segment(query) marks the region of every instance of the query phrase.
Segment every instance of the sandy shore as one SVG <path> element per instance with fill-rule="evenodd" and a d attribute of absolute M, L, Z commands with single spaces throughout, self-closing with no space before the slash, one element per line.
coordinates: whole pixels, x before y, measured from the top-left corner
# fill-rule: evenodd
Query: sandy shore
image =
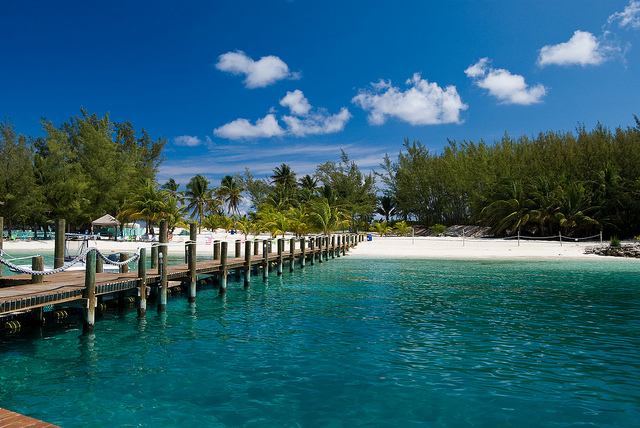
<path fill-rule="evenodd" d="M 529 241 L 521 240 L 519 244 L 517 240 L 513 239 L 456 238 L 450 237 L 413 237 L 374 237 L 372 242 L 364 242 L 351 251 L 351 256 L 361 258 L 376 258 L 380 257 L 401 258 L 450 259 L 566 259 L 599 258 L 603 257 L 584 253 L 585 248 L 599 244 L 592 242 L 565 242 L 561 245 L 559 241 Z"/>
<path fill-rule="evenodd" d="M 550 258 L 555 259 L 604 258 L 600 256 L 583 254 L 586 247 L 597 245 L 593 242 L 565 242 L 529 241 L 522 240 L 519 245 L 515 239 L 449 238 L 421 237 L 382 237 L 374 236 L 372 241 L 363 242 L 349 252 L 352 257 L 365 258 L 438 258 L 461 259 L 541 259 Z M 239 239 L 244 242 L 244 236 L 221 232 L 215 233 L 205 232 L 197 236 L 197 253 L 202 254 L 211 254 L 214 240 L 226 241 L 230 243 L 229 252 L 233 251 L 235 240 Z M 15 251 L 36 253 L 41 252 L 53 252 L 54 242 L 50 241 L 4 241 L 4 250 L 8 252 Z M 98 240 L 94 243 L 102 253 L 134 252 L 140 247 L 150 249 L 152 242 L 126 242 L 106 240 Z M 185 242 L 189 236 L 175 236 L 169 245 L 169 253 L 184 254 Z M 260 235 L 257 239 L 267 239 L 269 235 Z"/>

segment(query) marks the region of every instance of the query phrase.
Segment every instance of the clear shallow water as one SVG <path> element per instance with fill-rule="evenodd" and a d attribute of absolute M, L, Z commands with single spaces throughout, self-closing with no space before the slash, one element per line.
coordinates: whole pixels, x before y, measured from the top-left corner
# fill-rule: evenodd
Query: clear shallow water
<path fill-rule="evenodd" d="M 213 288 L 199 293 L 196 308 L 189 307 L 185 297 L 171 298 L 165 316 L 150 311 L 145 322 L 137 321 L 135 311 L 115 312 L 97 322 L 95 336 L 80 337 L 81 327 L 70 326 L 65 330 L 46 330 L 35 338 L 5 339 L 0 354 L 0 406 L 66 427 L 182 427 L 337 427 L 341 426 L 520 427 L 633 427 L 640 421 L 640 264 L 608 261 L 552 262 L 390 260 L 363 260 L 346 257 L 269 279 L 268 284 L 255 276 L 248 291 L 238 282 L 230 281 L 227 294 L 221 298 Z"/>

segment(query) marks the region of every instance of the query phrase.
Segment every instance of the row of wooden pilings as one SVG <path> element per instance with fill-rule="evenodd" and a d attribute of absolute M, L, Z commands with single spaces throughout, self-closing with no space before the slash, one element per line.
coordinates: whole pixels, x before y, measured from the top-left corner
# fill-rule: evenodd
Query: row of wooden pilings
<path fill-rule="evenodd" d="M 299 242 L 300 253 L 298 257 L 301 269 L 305 267 L 307 260 L 313 265 L 345 254 L 346 250 L 364 239 L 362 235 L 338 235 L 291 238 L 288 257 L 290 272 L 295 270 L 295 258 L 296 242 Z M 272 252 L 273 240 L 245 240 L 244 245 L 244 262 L 240 268 L 234 267 L 238 275 L 244 272 L 244 287 L 250 286 L 252 266 L 262 268 L 263 279 L 267 280 L 269 276 L 270 264 L 275 263 L 277 275 L 282 275 L 285 258 L 285 238 L 276 239 L 277 255 L 274 262 L 269 259 Z M 166 312 L 168 289 L 168 277 L 167 273 L 168 261 L 168 236 L 167 223 L 163 220 L 160 224 L 159 243 L 151 247 L 151 269 L 157 268 L 160 278 L 155 295 L 157 299 L 157 312 Z M 95 311 L 97 304 L 95 281 L 95 273 L 102 271 L 96 264 L 96 252 L 92 251 L 87 255 L 86 264 L 84 301 L 85 306 L 84 333 L 93 333 L 95 322 Z M 188 268 L 188 300 L 191 304 L 196 301 L 197 287 L 196 243 L 197 233 L 197 224 L 190 224 L 190 239 L 185 243 L 185 257 Z M 138 263 L 138 273 L 139 283 L 137 297 L 138 317 L 146 316 L 148 291 L 146 266 L 147 262 L 146 249 L 141 248 Z M 221 295 L 226 292 L 229 270 L 228 263 L 229 243 L 225 241 L 213 241 L 213 260 L 220 262 L 219 279 Z M 242 254 L 242 240 L 235 240 L 235 258 L 240 258 Z M 260 255 L 260 249 L 263 256 L 260 261 L 253 260 L 252 256 Z M 129 256 L 121 253 L 120 260 L 126 260 Z"/>

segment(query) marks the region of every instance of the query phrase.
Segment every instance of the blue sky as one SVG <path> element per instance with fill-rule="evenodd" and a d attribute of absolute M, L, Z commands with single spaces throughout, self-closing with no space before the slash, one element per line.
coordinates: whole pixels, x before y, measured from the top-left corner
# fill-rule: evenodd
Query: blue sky
<path fill-rule="evenodd" d="M 437 1 L 304 1 L 300 0 L 222 1 L 129 1 L 40 1 L 4 2 L 0 12 L 0 38 L 3 42 L 0 71 L 0 117 L 10 117 L 19 133 L 42 137 L 41 116 L 57 125 L 80 113 L 80 107 L 116 122 L 130 121 L 138 131 L 145 128 L 154 139 L 160 136 L 169 139 L 158 178 L 161 183 L 172 177 L 184 186 L 192 175 L 203 173 L 217 186 L 222 176 L 249 168 L 255 176 L 264 177 L 283 161 L 299 174 L 313 173 L 317 164 L 339 160 L 341 148 L 364 169 L 377 168 L 386 152 L 395 158 L 406 138 L 419 141 L 438 153 L 449 139 L 493 142 L 507 133 L 514 137 L 552 130 L 573 131 L 580 123 L 590 129 L 599 121 L 609 128 L 635 126 L 633 114 L 640 115 L 640 0 Z"/>

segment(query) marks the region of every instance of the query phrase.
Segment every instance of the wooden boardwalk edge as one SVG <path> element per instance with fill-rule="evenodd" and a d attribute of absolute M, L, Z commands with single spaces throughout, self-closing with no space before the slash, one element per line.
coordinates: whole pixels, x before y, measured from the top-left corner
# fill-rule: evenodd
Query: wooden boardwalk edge
<path fill-rule="evenodd" d="M 26 416 L 4 409 L 0 408 L 0 428 L 59 428 L 61 427 L 45 422 Z"/>

